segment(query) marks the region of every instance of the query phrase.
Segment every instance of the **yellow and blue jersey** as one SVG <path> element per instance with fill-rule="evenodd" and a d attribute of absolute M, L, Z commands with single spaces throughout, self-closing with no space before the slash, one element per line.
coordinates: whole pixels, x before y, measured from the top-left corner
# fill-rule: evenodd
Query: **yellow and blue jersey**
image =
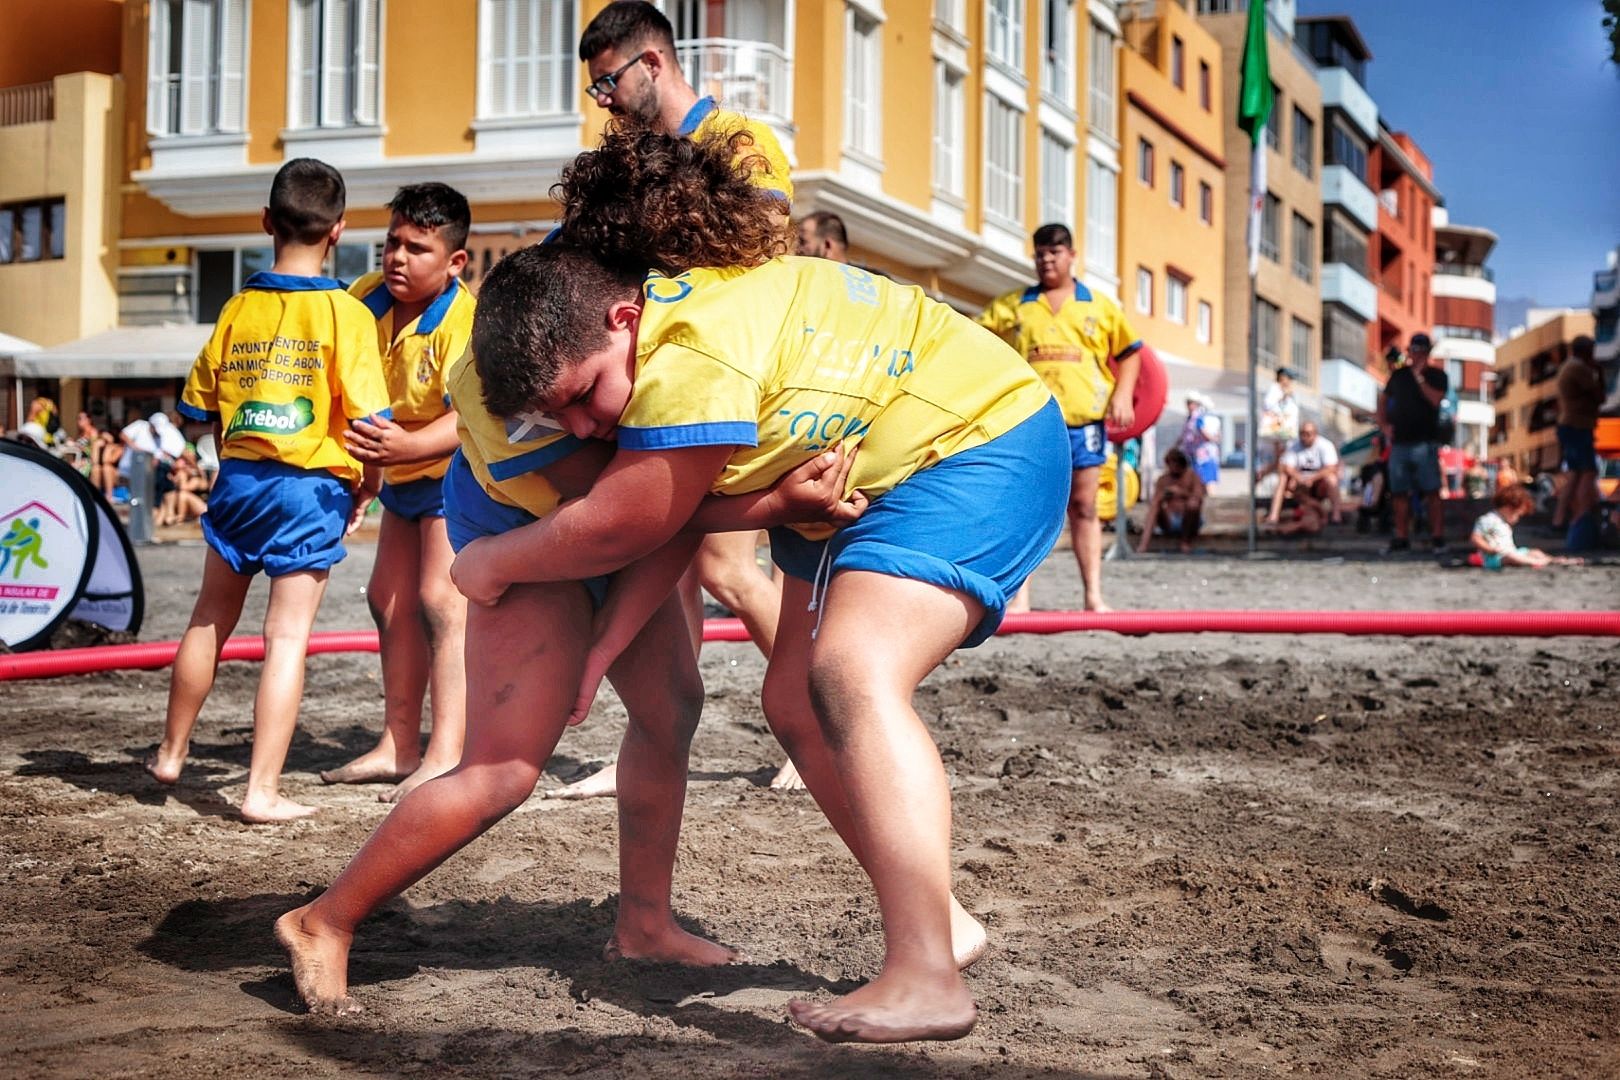
<path fill-rule="evenodd" d="M 861 447 L 848 485 L 875 497 L 952 454 L 988 443 L 1036 413 L 1051 397 L 1031 369 L 1005 343 L 913 286 L 905 286 L 849 265 L 811 258 L 781 257 L 755 268 L 698 269 L 672 277 L 649 275 L 638 336 L 635 385 L 616 434 L 620 449 L 647 450 L 725 443 L 738 447 L 710 489 L 717 494 L 740 494 L 765 488 L 811 457 L 842 442 Z M 826 526 L 795 526 L 806 536 L 826 535 Z"/>
<path fill-rule="evenodd" d="M 684 118 L 676 135 L 700 140 L 715 134 L 729 134 L 739 131 L 747 132 L 753 145 L 739 149 L 738 158 L 753 160 L 750 172 L 752 181 L 756 186 L 790 204 L 793 192 L 789 163 L 773 131 L 763 122 L 720 108 L 713 97 L 704 97 L 694 104 Z"/>
<path fill-rule="evenodd" d="M 383 378 L 375 321 L 370 311 L 335 279 L 264 272 L 254 274 L 224 306 L 213 333 L 193 365 L 177 408 L 190 419 L 222 424 L 220 458 L 278 462 L 305 470 L 328 470 L 352 486 L 361 478 L 361 465 L 345 451 L 342 435 L 349 421 L 374 414 L 389 415 L 389 397 Z"/>
<path fill-rule="evenodd" d="M 556 422 L 535 412 L 507 419 L 496 418 L 485 407 L 473 353 L 470 347 L 452 364 L 446 378 L 451 406 L 458 412 L 457 428 L 463 454 L 482 490 L 497 502 L 522 509 L 538 518 L 552 512 L 561 500 L 558 491 L 537 471 L 579 449 L 583 442 L 561 430 Z"/>
<path fill-rule="evenodd" d="M 356 280 L 348 290 L 368 308 L 376 320 L 376 333 L 392 409 L 392 419 L 406 429 L 414 431 L 441 417 L 450 409 L 444 373 L 469 346 L 476 302 L 471 292 L 458 280 L 452 282 L 419 316 L 402 326 L 394 325 L 394 301 L 380 272 L 371 272 Z M 449 456 L 440 459 L 389 466 L 384 471 L 384 480 L 393 486 L 423 479 L 441 479 L 448 468 Z"/>
<path fill-rule="evenodd" d="M 1142 345 L 1117 304 L 1075 280 L 1072 297 L 1066 297 L 1055 313 L 1047 302 L 1038 284 L 996 298 L 976 320 L 1016 349 L 1045 382 L 1060 405 L 1066 424 L 1075 428 L 1103 420 L 1116 381 L 1108 360 L 1128 357 Z"/>

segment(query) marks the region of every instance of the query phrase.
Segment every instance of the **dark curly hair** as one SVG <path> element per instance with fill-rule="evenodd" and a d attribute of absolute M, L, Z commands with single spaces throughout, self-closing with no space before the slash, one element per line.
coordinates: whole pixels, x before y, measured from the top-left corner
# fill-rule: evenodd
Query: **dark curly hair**
<path fill-rule="evenodd" d="M 670 274 L 701 266 L 752 266 L 786 252 L 786 204 L 755 184 L 753 178 L 772 169 L 764 154 L 750 152 L 753 137 L 741 130 L 716 133 L 699 140 L 656 133 L 616 121 L 608 130 L 598 149 L 579 154 L 564 170 L 550 193 L 563 207 L 560 239 L 599 254 L 605 261 L 632 264 Z"/>

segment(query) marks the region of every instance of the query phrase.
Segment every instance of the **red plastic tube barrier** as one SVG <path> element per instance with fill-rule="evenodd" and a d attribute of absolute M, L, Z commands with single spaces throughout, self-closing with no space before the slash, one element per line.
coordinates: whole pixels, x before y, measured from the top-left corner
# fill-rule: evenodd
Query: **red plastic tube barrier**
<path fill-rule="evenodd" d="M 1046 634 L 1080 631 L 1108 631 L 1131 636 L 1159 633 L 1198 633 L 1202 632 L 1414 636 L 1620 636 L 1620 613 L 1551 611 L 1346 611 L 1160 610 L 1101 613 L 1054 611 L 1007 615 L 996 634 L 1002 635 L 1027 633 Z M 0 655 L 0 681 L 82 674 L 108 670 L 164 668 L 173 662 L 179 643 L 172 641 Z M 376 631 L 313 633 L 307 653 L 378 652 Z M 748 641 L 748 633 L 738 618 L 705 620 L 704 641 Z M 228 639 L 221 658 L 228 660 L 263 660 L 264 640 L 256 636 Z"/>

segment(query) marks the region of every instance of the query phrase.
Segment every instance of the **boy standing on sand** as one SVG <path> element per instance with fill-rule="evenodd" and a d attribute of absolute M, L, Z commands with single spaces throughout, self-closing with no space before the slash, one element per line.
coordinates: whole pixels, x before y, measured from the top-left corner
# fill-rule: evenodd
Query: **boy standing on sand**
<path fill-rule="evenodd" d="M 279 777 L 297 720 L 308 636 L 332 566 L 346 555 L 342 539 L 357 526 L 380 481 L 375 467 L 362 467 L 343 447 L 344 422 L 388 411 L 374 324 L 368 309 L 320 271 L 344 229 L 345 187 L 339 172 L 323 162 L 301 157 L 285 163 L 273 180 L 262 226 L 275 240 L 272 270 L 254 274 L 227 304 L 189 376 L 178 409 L 190 420 L 215 423 L 222 465 L 201 524 L 209 548 L 197 600 L 173 666 L 163 741 L 145 766 L 161 783 L 174 784 L 184 764 L 197 716 L 212 686 L 221 649 L 238 621 L 251 579 L 262 570 L 272 580 L 264 627 L 266 649 L 254 711 L 254 735 L 247 789 L 239 812 L 246 822 L 267 823 L 305 817 L 316 810 L 279 794 Z"/>
<path fill-rule="evenodd" d="M 388 205 L 392 213 L 379 271 L 362 276 L 348 290 L 374 314 L 393 417 L 358 420 L 345 435 L 348 450 L 361 462 L 383 467 L 383 515 L 374 570 L 367 588 L 368 603 L 379 630 L 385 704 L 385 725 L 376 747 L 340 768 L 321 773 L 327 783 L 391 782 L 380 801 L 395 802 L 417 785 L 454 767 L 461 757 L 465 728 L 465 601 L 448 578 L 453 555 L 446 528 L 442 483 L 457 442 L 457 415 L 449 404 L 444 374 L 468 346 L 476 301 L 459 279 L 468 257 L 465 247 L 471 212 L 465 196 L 441 182 L 401 187 Z M 420 746 L 422 702 L 430 690 L 433 723 L 425 757 Z"/>

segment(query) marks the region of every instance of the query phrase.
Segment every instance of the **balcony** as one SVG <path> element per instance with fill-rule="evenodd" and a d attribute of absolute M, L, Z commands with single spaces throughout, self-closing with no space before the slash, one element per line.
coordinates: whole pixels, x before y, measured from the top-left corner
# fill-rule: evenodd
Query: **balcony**
<path fill-rule="evenodd" d="M 1461 328 L 1435 327 L 1433 332 L 1435 354 L 1447 360 L 1470 361 L 1494 367 L 1496 351 L 1487 336 L 1471 329 Z"/>
<path fill-rule="evenodd" d="M 1322 93 L 1324 107 L 1340 108 L 1368 140 L 1376 140 L 1378 136 L 1378 108 L 1368 93 L 1348 70 L 1338 67 L 1326 67 L 1318 70 L 1318 80 Z"/>
<path fill-rule="evenodd" d="M 0 89 L 0 127 L 50 121 L 55 118 L 55 93 L 54 82 L 43 82 Z"/>
<path fill-rule="evenodd" d="M 1488 281 L 1494 282 L 1494 272 L 1490 269 L 1482 266 L 1458 264 L 1437 263 L 1434 268 L 1434 274 L 1442 275 L 1481 278 Z"/>
<path fill-rule="evenodd" d="M 1343 263 L 1329 263 L 1322 268 L 1321 281 L 1321 298 L 1324 303 L 1338 303 L 1367 322 L 1375 321 L 1378 316 L 1377 291 L 1374 285 L 1355 269 Z"/>
<path fill-rule="evenodd" d="M 770 43 L 719 38 L 699 38 L 677 42 L 678 60 L 699 95 L 713 95 L 723 106 L 762 120 L 786 133 L 792 130 L 792 61 L 782 49 Z"/>
<path fill-rule="evenodd" d="M 1494 305 L 1497 296 L 1493 272 L 1484 267 L 1475 265 L 1437 263 L 1434 268 L 1434 275 L 1431 279 L 1431 291 L 1434 297 L 1482 301 Z"/>
<path fill-rule="evenodd" d="M 1319 388 L 1322 395 L 1353 410 L 1370 413 L 1376 409 L 1379 386 L 1375 379 L 1355 360 L 1340 358 L 1327 358 L 1320 364 L 1319 379 Z"/>
<path fill-rule="evenodd" d="M 1392 217 L 1398 220 L 1400 216 L 1399 207 L 1399 196 L 1397 190 L 1393 188 L 1386 188 L 1379 192 L 1377 198 L 1378 204 Z"/>
<path fill-rule="evenodd" d="M 1378 222 L 1377 216 L 1378 200 L 1369 187 L 1350 169 L 1342 165 L 1329 165 L 1322 171 L 1322 200 L 1324 204 L 1341 206 L 1360 224 L 1369 231 L 1376 230 Z"/>

